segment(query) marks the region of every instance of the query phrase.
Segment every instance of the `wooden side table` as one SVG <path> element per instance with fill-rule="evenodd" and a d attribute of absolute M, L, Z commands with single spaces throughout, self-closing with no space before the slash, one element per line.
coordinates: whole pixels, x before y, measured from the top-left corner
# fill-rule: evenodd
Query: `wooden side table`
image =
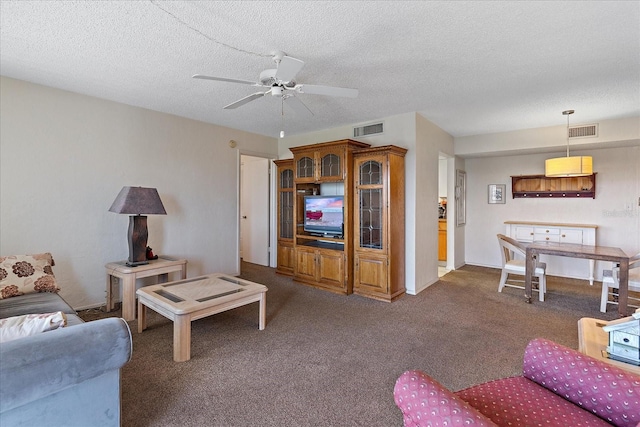
<path fill-rule="evenodd" d="M 166 256 L 159 256 L 157 260 L 150 260 L 149 264 L 132 267 L 126 265 L 126 261 L 111 262 L 105 265 L 107 275 L 106 292 L 106 311 L 108 312 L 114 309 L 112 289 L 114 282 L 113 278 L 122 280 L 123 289 L 122 296 L 122 317 L 127 321 L 136 320 L 136 280 L 142 278 L 156 276 L 158 277 L 158 283 L 163 283 L 168 281 L 168 274 L 172 272 L 181 272 L 181 279 L 186 279 L 187 269 L 187 260 L 174 258 Z"/>
<path fill-rule="evenodd" d="M 581 318 L 578 322 L 579 351 L 582 353 L 615 366 L 640 376 L 640 367 L 632 364 L 608 358 L 602 351 L 606 352 L 606 348 L 608 344 L 608 334 L 601 328 L 609 323 L 603 320 L 592 318 Z"/>

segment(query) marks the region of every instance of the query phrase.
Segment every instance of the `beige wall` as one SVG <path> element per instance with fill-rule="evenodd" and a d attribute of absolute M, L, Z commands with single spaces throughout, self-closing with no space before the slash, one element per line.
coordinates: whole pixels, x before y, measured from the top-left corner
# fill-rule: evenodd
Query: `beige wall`
<path fill-rule="evenodd" d="M 515 220 L 593 224 L 598 225 L 597 242 L 602 245 L 620 247 L 630 255 L 640 252 L 640 209 L 638 205 L 640 196 L 640 146 L 584 150 L 576 150 L 575 155 L 592 155 L 596 175 L 596 199 L 582 199 L 578 198 L 562 199 L 513 199 L 511 195 L 511 175 L 544 174 L 544 160 L 550 156 L 544 154 L 528 155 L 483 157 L 466 160 L 468 183 L 467 215 L 466 263 L 495 267 L 500 266 L 500 257 L 496 234 L 505 232 L 504 221 Z M 586 261 L 571 259 L 557 259 L 549 263 L 548 274 L 582 278 L 586 277 Z M 505 204 L 488 205 L 487 200 L 487 188 L 488 184 L 506 184 L 507 196 Z M 600 281 L 602 268 L 610 268 L 610 263 L 598 262 L 596 268 L 596 276 Z"/>
<path fill-rule="evenodd" d="M 542 152 L 566 154 L 566 123 L 556 126 L 497 133 L 459 137 L 455 139 L 455 152 L 457 156 L 470 157 L 505 155 Z M 637 146 L 640 142 L 640 117 L 628 117 L 630 118 L 603 120 L 598 122 L 598 136 L 573 139 L 570 143 L 570 153 L 575 150 L 607 147 L 630 146 Z M 571 127 L 586 124 L 571 120 Z M 564 117 L 558 117 L 559 123 L 564 121 Z M 556 157 L 548 154 L 547 158 Z"/>
<path fill-rule="evenodd" d="M 416 114 L 416 155 L 417 161 L 414 180 L 416 199 L 412 212 L 415 224 L 415 262 L 416 268 L 415 289 L 408 293 L 417 293 L 438 280 L 438 218 L 439 184 L 439 162 L 440 153 L 453 157 L 453 137 L 419 114 Z M 455 242 L 460 235 L 464 232 L 464 228 L 456 228 L 450 220 L 455 217 L 455 210 L 453 205 L 448 205 L 448 241 Z M 455 171 L 455 167 L 446 169 L 450 181 Z M 453 260 L 448 257 L 447 264 L 456 265 L 456 256 Z M 463 265 L 463 258 L 459 257 L 459 265 Z"/>
<path fill-rule="evenodd" d="M 145 186 L 157 188 L 167 211 L 167 216 L 149 216 L 149 244 L 156 253 L 188 258 L 188 276 L 212 272 L 238 273 L 238 172 L 240 151 L 267 157 L 277 157 L 277 140 L 271 138 L 2 77 L 0 83 L 0 255 L 50 251 L 56 259 L 55 273 L 62 287 L 62 296 L 76 309 L 103 304 L 105 296 L 105 263 L 125 259 L 128 254 L 126 239 L 128 216 L 107 212 L 122 186 Z M 239 144 L 234 150 L 227 143 L 232 139 Z"/>

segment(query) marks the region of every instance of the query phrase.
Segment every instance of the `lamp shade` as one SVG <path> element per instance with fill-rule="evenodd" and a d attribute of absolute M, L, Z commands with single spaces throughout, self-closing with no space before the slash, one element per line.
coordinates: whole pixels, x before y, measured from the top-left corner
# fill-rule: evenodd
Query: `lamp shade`
<path fill-rule="evenodd" d="M 153 188 L 137 187 L 123 187 L 108 211 L 121 214 L 137 215 L 156 214 L 166 215 L 166 212 L 158 193 L 157 189 Z"/>
<path fill-rule="evenodd" d="M 591 156 L 574 156 L 570 157 L 566 157 L 547 159 L 545 162 L 545 176 L 550 177 L 569 177 L 590 175 L 593 173 L 592 158 Z"/>

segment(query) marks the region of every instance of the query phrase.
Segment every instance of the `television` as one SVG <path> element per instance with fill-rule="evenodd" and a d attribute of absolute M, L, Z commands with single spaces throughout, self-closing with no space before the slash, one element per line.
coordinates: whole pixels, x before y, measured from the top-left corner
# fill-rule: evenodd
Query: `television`
<path fill-rule="evenodd" d="M 304 196 L 304 203 L 305 212 L 304 219 L 304 230 L 312 234 L 326 236 L 343 236 L 343 231 L 344 217 L 343 204 L 344 196 L 340 195 L 324 196 L 326 195 L 319 195 L 315 196 Z"/>

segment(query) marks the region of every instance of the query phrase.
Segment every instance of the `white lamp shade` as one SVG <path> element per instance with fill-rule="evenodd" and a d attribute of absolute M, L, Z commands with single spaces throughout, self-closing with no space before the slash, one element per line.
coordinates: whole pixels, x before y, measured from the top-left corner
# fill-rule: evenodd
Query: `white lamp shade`
<path fill-rule="evenodd" d="M 547 159 L 545 162 L 545 176 L 550 177 L 566 177 L 591 175 L 593 173 L 592 160 L 592 156 L 573 156 L 571 157 L 566 157 Z"/>

